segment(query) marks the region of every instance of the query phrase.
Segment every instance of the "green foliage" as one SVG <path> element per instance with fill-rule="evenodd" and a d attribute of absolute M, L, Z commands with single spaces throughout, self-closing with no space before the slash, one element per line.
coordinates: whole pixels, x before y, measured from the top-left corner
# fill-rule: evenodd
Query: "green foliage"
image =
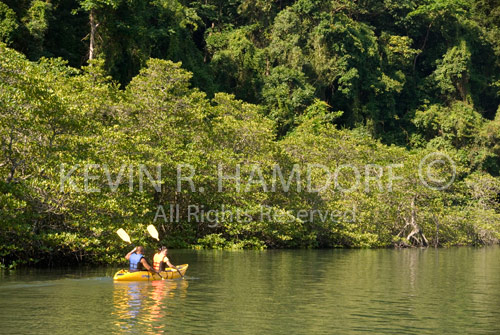
<path fill-rule="evenodd" d="M 43 40 L 46 33 L 49 27 L 49 20 L 52 8 L 51 4 L 47 2 L 39 0 L 36 0 L 31 3 L 31 6 L 28 10 L 26 15 L 23 20 L 26 27 L 35 40 Z"/>
<path fill-rule="evenodd" d="M 237 242 L 237 243 L 227 240 L 220 235 L 222 234 L 209 234 L 202 238 L 198 239 L 198 244 L 193 246 L 194 249 L 212 249 L 229 250 L 250 249 L 261 250 L 265 249 L 265 245 L 260 241 L 256 239 L 251 239 Z"/>
<path fill-rule="evenodd" d="M 473 107 L 465 103 L 459 101 L 454 103 L 449 107 L 445 107 L 438 105 L 432 105 L 424 111 L 420 110 L 416 112 L 414 120 L 415 125 L 426 135 L 426 139 L 430 140 L 440 136 L 456 148 L 461 148 L 473 145 L 477 134 L 483 126 L 484 120 L 480 114 L 475 111 Z"/>
<path fill-rule="evenodd" d="M 179 62 L 192 73 L 191 83 L 211 96 L 218 91 L 235 94 L 236 98 L 263 105 L 269 116 L 277 122 L 280 137 L 297 126 L 296 120 L 316 97 L 344 114 L 336 122 L 351 129 L 363 125 L 376 137 L 389 144 L 411 145 L 412 139 L 421 135 L 411 120 L 423 104 L 449 104 L 458 99 L 473 105 L 486 119 L 494 119 L 500 100 L 496 84 L 499 80 L 500 32 L 495 14 L 499 11 L 496 2 L 451 0 L 362 2 L 342 1 L 321 2 L 308 0 L 271 2 L 238 0 L 224 1 L 217 0 L 199 1 L 158 0 L 147 2 L 136 0 L 78 0 L 32 1 L 24 0 L 19 2 L 7 2 L 12 9 L 3 6 L 4 17 L 3 39 L 35 60 L 45 56 L 63 56 L 72 66 L 81 67 L 88 57 L 90 19 L 95 23 L 94 53 L 105 60 L 104 70 L 125 87 L 151 57 Z M 285 77 L 294 79 L 287 95 L 284 89 Z M 16 29 L 18 18 L 24 24 Z M 291 97 L 284 103 L 285 95 Z"/>
<path fill-rule="evenodd" d="M 206 41 L 207 45 L 207 50 L 212 56 L 210 64 L 214 73 L 216 73 L 216 81 L 219 85 L 218 89 L 228 92 L 233 93 L 246 100 L 252 102 L 257 102 L 262 85 L 262 71 L 265 61 L 263 50 L 259 49 L 251 39 L 251 35 L 255 27 L 250 26 L 239 29 L 230 29 L 219 31 L 210 29 L 207 33 Z"/>
<path fill-rule="evenodd" d="M 5 4 L 0 2 L 0 41 L 8 44 L 12 41 L 14 32 L 16 31 L 19 25 L 17 21 L 15 12 Z"/>
<path fill-rule="evenodd" d="M 281 66 L 277 66 L 271 70 L 271 74 L 265 77 L 265 83 L 262 92 L 263 97 L 266 104 L 270 109 L 269 116 L 277 122 L 279 127 L 278 134 L 284 134 L 294 126 L 295 118 L 301 114 L 313 100 L 314 94 L 314 88 L 306 82 L 304 74 L 295 70 Z"/>
<path fill-rule="evenodd" d="M 115 8 L 123 1 L 120 0 L 79 0 L 80 4 L 82 8 L 83 9 L 87 11 L 108 6 Z"/>
<path fill-rule="evenodd" d="M 438 61 L 436 70 L 434 74 L 434 78 L 437 86 L 440 90 L 442 94 L 452 99 L 457 98 L 461 99 L 463 101 L 468 101 L 468 84 L 470 77 L 470 62 L 471 54 L 467 47 L 466 41 L 462 40 L 459 45 L 449 49 L 443 57 L 443 59 Z"/>
<path fill-rule="evenodd" d="M 374 247 L 422 245 L 450 245 L 497 243 L 499 236 L 500 106 L 500 37 L 499 4 L 494 1 L 439 0 L 411 1 L 292 1 L 66 0 L 0 1 L 0 67 L 0 263 L 6 267 L 29 263 L 115 262 L 122 257 L 123 245 L 113 232 L 122 226 L 142 244 L 152 245 L 143 228 L 154 219 L 158 206 L 179 205 L 179 222 L 159 221 L 158 226 L 168 245 L 218 249 L 318 247 Z M 438 150 L 456 162 L 456 181 L 443 192 L 423 186 L 419 176 L 419 161 Z M 348 191 L 358 176 L 349 168 L 338 176 L 339 188 L 307 193 L 307 164 L 320 164 L 333 171 L 346 164 L 361 170 L 361 186 Z M 402 164 L 392 190 L 380 189 L 375 181 L 363 177 L 379 170 L 365 170 L 366 164 Z M 99 176 L 90 184 L 101 192 L 86 192 L 82 167 L 60 191 L 61 168 L 96 164 L 91 170 Z M 142 171 L 126 169 L 132 165 L 145 167 L 153 176 L 162 165 L 160 184 L 145 183 L 144 192 L 130 192 L 126 178 L 132 178 L 136 184 Z M 209 224 L 188 220 L 189 205 L 224 212 Z M 178 164 L 191 165 L 196 172 L 192 180 L 198 190 L 191 191 L 187 181 L 179 191 L 176 184 Z M 303 177 L 290 179 L 289 190 L 265 191 L 276 179 L 276 164 L 287 179 L 292 171 Z M 224 175 L 232 176 L 239 166 L 243 191 L 229 178 L 219 192 L 217 174 L 220 164 Z M 296 214 L 300 210 L 336 213 L 324 219 L 309 220 Z M 308 177 L 317 188 L 325 182 L 326 172 L 317 168 Z M 115 181 L 121 175 L 123 182 L 111 190 L 103 167 Z M 441 177 L 450 177 L 450 171 L 438 165 L 432 171 Z M 88 61 L 91 34 L 94 42 L 94 60 Z M 390 172 L 383 170 L 382 182 L 387 187 Z M 242 220 L 233 219 L 244 212 Z"/>

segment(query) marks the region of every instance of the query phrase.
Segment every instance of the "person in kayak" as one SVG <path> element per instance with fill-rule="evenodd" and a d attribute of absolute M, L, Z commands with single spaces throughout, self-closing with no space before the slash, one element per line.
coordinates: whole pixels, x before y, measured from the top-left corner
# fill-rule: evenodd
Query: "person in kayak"
<path fill-rule="evenodd" d="M 130 263 L 129 270 L 130 272 L 141 271 L 145 269 L 152 272 L 156 272 L 157 273 L 148 263 L 144 256 L 144 248 L 141 246 L 137 246 L 126 255 L 125 257 Z"/>
<path fill-rule="evenodd" d="M 171 264 L 168 257 L 167 258 L 168 249 L 164 246 L 162 246 L 159 250 L 154 256 L 153 261 L 153 266 L 156 271 L 164 271 L 165 267 L 165 263 L 171 268 L 177 268 L 172 264 Z"/>

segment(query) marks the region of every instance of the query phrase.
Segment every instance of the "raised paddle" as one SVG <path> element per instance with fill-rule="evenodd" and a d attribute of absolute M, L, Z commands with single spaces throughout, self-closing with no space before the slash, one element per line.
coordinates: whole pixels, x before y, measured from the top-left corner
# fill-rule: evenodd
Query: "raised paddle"
<path fill-rule="evenodd" d="M 129 236 L 124 229 L 121 228 L 117 230 L 117 233 L 122 240 L 130 244 L 131 244 L 131 241 Z M 161 278 L 162 280 L 166 279 L 159 273 L 157 273 Z"/>
<path fill-rule="evenodd" d="M 119 229 L 118 229 L 117 233 L 122 240 L 130 244 L 131 244 L 131 241 L 129 235 L 121 228 Z"/>
<path fill-rule="evenodd" d="M 159 241 L 159 236 L 158 232 L 154 226 L 153 225 L 149 225 L 147 228 L 147 230 L 151 236 L 155 239 Z"/>
<path fill-rule="evenodd" d="M 147 230 L 151 236 L 152 237 L 157 240 L 159 241 L 159 235 L 157 229 L 152 225 L 148 225 Z M 184 277 L 180 271 L 176 266 L 175 268 L 179 274 L 182 278 L 183 280 L 184 278 Z"/>

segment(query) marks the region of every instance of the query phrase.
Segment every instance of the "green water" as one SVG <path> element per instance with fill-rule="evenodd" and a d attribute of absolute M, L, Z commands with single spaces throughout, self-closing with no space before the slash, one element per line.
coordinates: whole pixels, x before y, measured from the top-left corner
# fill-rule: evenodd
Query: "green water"
<path fill-rule="evenodd" d="M 190 264 L 185 280 L 126 283 L 113 283 L 112 276 L 116 268 L 107 268 L 68 270 L 22 270 L 0 274 L 0 334 L 260 334 L 491 334 L 500 334 L 500 247 L 478 248 L 465 248 L 416 250 L 348 250 L 236 252 L 170 250 L 171 261 Z"/>

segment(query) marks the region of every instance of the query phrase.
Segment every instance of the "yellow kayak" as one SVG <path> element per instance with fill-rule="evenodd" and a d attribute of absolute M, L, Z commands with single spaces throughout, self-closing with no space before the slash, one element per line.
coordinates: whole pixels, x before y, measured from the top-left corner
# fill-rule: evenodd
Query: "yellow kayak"
<path fill-rule="evenodd" d="M 113 280 L 116 281 L 149 281 L 167 279 L 174 279 L 181 278 L 180 272 L 183 277 L 187 269 L 189 264 L 178 265 L 177 267 L 179 271 L 173 268 L 166 268 L 165 271 L 160 272 L 161 274 L 161 278 L 158 274 L 148 271 L 142 271 L 130 272 L 127 270 L 121 270 L 115 273 Z"/>

